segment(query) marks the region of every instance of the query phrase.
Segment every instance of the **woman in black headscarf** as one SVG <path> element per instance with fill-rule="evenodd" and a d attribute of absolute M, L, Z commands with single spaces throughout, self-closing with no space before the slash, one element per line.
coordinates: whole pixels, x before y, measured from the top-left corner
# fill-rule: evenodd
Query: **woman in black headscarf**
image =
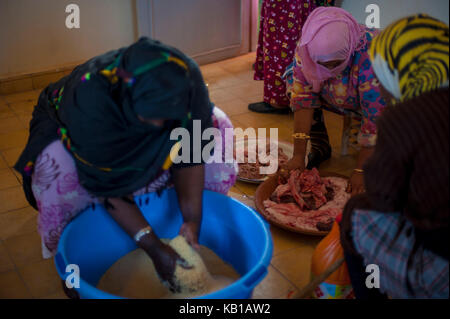
<path fill-rule="evenodd" d="M 198 247 L 197 239 L 202 217 L 202 192 L 204 188 L 225 193 L 234 184 L 236 173 L 236 164 L 213 163 L 204 165 L 204 159 L 195 157 L 209 140 L 196 141 L 194 135 L 212 127 L 222 129 L 232 126 L 225 114 L 213 106 L 209 99 L 208 92 L 196 63 L 179 51 L 153 40 L 142 38 L 133 45 L 98 56 L 77 67 L 70 75 L 50 85 L 41 93 L 30 124 L 30 138 L 15 167 L 23 176 L 23 184 L 26 196 L 31 205 L 39 210 L 38 225 L 42 239 L 43 255 L 47 258 L 54 255 L 63 229 L 71 219 L 88 206 L 101 202 L 118 223 L 151 257 L 160 276 L 171 284 L 171 279 L 176 263 L 184 263 L 177 253 L 158 239 L 134 202 L 132 196 L 161 190 L 173 184 L 176 190 L 184 222 L 180 231 L 191 245 Z M 174 128 L 183 128 L 190 133 L 190 144 L 193 149 L 189 156 L 189 161 L 173 164 L 180 143 L 170 138 Z M 200 132 L 196 132 L 194 120 L 201 122 Z"/>

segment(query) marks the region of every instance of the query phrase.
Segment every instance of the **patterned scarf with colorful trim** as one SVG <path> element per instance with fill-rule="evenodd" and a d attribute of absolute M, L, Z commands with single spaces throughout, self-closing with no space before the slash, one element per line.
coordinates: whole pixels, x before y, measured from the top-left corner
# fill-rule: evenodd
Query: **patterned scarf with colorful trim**
<path fill-rule="evenodd" d="M 164 170 L 168 169 L 173 165 L 168 154 L 178 149 L 179 145 L 176 140 L 170 140 L 170 134 L 173 128 L 184 127 L 191 133 L 191 145 L 193 145 L 193 120 L 201 120 L 201 130 L 211 127 L 212 104 L 209 99 L 208 92 L 197 64 L 180 51 L 148 38 L 142 38 L 132 45 L 94 58 L 79 66 L 68 76 L 46 88 L 41 95 L 31 124 L 29 141 L 15 168 L 29 177 L 33 171 L 33 163 L 38 155 L 51 141 L 51 136 L 58 136 L 75 161 L 80 182 L 91 194 L 98 196 L 123 196 L 142 188 Z M 141 122 L 138 116 L 148 119 L 165 119 L 163 127 Z M 176 164 L 180 167 L 199 164 L 190 162 L 192 164 Z M 201 141 L 203 145 L 210 141 Z"/>

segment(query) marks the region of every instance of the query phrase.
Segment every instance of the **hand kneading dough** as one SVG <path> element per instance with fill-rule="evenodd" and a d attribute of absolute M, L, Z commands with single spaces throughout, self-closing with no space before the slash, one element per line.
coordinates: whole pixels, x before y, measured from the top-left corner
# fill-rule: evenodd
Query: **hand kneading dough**
<path fill-rule="evenodd" d="M 181 289 L 179 293 L 181 295 L 191 295 L 193 294 L 202 295 L 208 292 L 213 284 L 213 279 L 205 265 L 201 257 L 187 242 L 183 236 L 178 236 L 169 242 L 169 245 L 187 262 L 188 266 L 193 268 L 187 269 L 183 268 L 182 266 L 177 264 L 174 274 L 174 284 Z"/>
<path fill-rule="evenodd" d="M 197 253 L 186 241 L 183 236 L 177 236 L 172 241 L 162 240 L 167 243 L 194 268 L 190 269 L 185 269 L 178 265 L 175 270 L 174 279 L 179 285 L 181 289 L 180 293 L 172 294 L 160 280 L 157 274 L 152 261 L 142 249 L 137 249 L 126 255 L 117 261 L 103 276 L 99 282 L 97 288 L 119 296 L 130 298 L 188 298 L 206 294 L 224 288 L 240 277 L 234 269 L 223 261 L 211 250 L 201 245 L 200 253 Z"/>

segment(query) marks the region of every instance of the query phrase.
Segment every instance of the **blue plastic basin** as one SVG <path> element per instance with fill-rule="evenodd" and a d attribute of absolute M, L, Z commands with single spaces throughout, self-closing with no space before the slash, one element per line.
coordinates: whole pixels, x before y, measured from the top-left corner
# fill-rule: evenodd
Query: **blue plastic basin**
<path fill-rule="evenodd" d="M 267 274 L 267 269 L 272 256 L 273 246 L 268 224 L 252 209 L 231 198 L 215 192 L 205 191 L 203 196 L 203 218 L 199 243 L 210 248 L 225 261 L 231 264 L 242 277 L 229 286 L 223 289 L 198 298 L 236 299 L 250 298 L 254 288 Z M 80 272 L 80 287 L 76 288 L 81 298 L 98 298 L 103 299 L 123 298 L 95 288 L 101 277 L 116 261 L 131 251 L 137 248 L 134 242 L 109 215 L 102 206 L 97 206 L 94 210 L 90 207 L 73 220 L 65 229 L 59 241 L 58 250 L 55 260 L 56 267 L 60 276 L 64 281 L 71 272 L 66 272 L 66 266 L 70 264 L 78 265 Z M 182 218 L 174 189 L 170 189 L 163 192 L 159 198 L 155 193 L 136 197 L 135 199 L 147 220 L 160 238 L 172 238 L 176 236 L 182 223 Z"/>

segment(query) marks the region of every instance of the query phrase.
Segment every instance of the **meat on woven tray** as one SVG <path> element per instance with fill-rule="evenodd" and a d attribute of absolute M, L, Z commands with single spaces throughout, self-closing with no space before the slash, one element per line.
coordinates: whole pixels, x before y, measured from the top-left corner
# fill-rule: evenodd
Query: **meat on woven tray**
<path fill-rule="evenodd" d="M 301 172 L 298 170 L 291 171 L 287 181 L 281 181 L 268 200 L 263 202 L 267 212 L 271 217 L 280 222 L 289 226 L 304 229 L 329 231 L 335 218 L 342 210 L 346 202 L 350 196 L 345 190 L 347 181 L 345 179 L 337 177 L 329 177 L 321 178 L 317 169 L 313 168 L 312 170 L 305 170 Z"/>
<path fill-rule="evenodd" d="M 260 173 L 260 167 L 269 166 L 271 162 L 264 163 L 260 162 L 259 154 L 263 151 L 261 150 L 260 152 L 258 144 L 256 147 L 256 152 L 249 152 L 247 142 L 244 149 L 244 163 L 238 163 L 239 169 L 238 176 L 242 178 L 248 179 L 252 179 L 256 180 L 264 178 L 266 175 Z M 284 153 L 282 148 L 278 147 L 278 165 L 284 165 L 288 160 L 288 156 Z M 266 155 L 270 157 L 270 141 L 267 141 L 266 146 Z M 256 159 L 256 163 L 249 163 L 249 158 L 252 158 L 251 154 Z"/>

